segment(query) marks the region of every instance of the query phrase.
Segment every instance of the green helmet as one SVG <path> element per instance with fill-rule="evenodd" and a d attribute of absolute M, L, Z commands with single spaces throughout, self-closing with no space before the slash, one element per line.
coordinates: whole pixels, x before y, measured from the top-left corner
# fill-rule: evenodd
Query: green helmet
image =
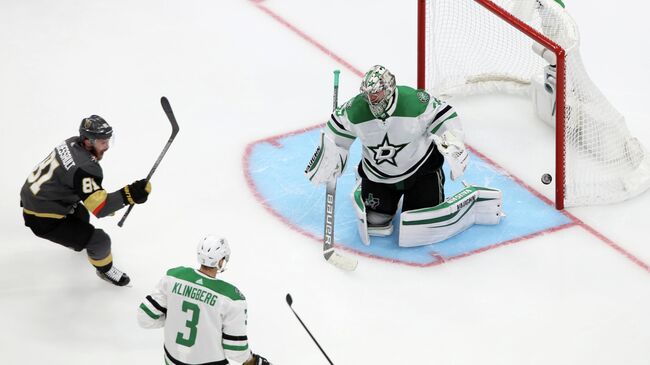
<path fill-rule="evenodd" d="M 374 65 L 364 76 L 361 85 L 360 90 L 368 104 L 373 115 L 377 118 L 386 117 L 387 110 L 391 107 L 396 87 L 395 76 L 383 66 L 379 65 Z"/>

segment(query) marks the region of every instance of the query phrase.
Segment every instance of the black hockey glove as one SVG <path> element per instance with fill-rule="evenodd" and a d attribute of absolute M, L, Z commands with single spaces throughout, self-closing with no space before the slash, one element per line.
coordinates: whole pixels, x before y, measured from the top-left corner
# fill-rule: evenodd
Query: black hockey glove
<path fill-rule="evenodd" d="M 252 356 L 250 359 L 243 363 L 243 365 L 272 365 L 268 360 L 261 356 L 256 354 L 252 354 Z"/>
<path fill-rule="evenodd" d="M 151 183 L 143 179 L 128 185 L 121 189 L 122 196 L 125 204 L 129 205 L 145 203 L 151 190 Z"/>

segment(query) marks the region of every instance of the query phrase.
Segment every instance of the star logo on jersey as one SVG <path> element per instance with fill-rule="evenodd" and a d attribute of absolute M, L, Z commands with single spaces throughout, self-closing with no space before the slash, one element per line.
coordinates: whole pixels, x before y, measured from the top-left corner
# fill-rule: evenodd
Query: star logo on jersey
<path fill-rule="evenodd" d="M 203 285 L 203 281 L 202 278 L 200 278 L 194 282 L 197 284 L 202 285 Z"/>
<path fill-rule="evenodd" d="M 408 143 L 397 145 L 391 144 L 387 134 L 386 134 L 381 144 L 374 146 L 367 146 L 374 154 L 374 159 L 376 164 L 379 165 L 386 162 L 394 166 L 397 166 L 395 159 L 397 155 Z"/>

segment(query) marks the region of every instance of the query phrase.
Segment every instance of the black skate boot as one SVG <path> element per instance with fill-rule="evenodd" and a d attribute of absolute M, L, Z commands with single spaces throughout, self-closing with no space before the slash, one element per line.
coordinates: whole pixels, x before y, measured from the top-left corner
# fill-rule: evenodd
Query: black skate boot
<path fill-rule="evenodd" d="M 124 286 L 129 284 L 130 280 L 129 276 L 125 273 L 118 269 L 113 265 L 109 270 L 103 273 L 98 270 L 96 272 L 99 277 L 104 280 L 118 286 Z"/>

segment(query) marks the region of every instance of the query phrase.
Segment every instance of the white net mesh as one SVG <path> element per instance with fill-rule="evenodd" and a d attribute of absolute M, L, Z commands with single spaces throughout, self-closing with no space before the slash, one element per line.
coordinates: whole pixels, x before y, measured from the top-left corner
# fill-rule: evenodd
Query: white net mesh
<path fill-rule="evenodd" d="M 623 201 L 650 188 L 650 164 L 645 149 L 628 131 L 624 118 L 608 101 L 593 83 L 585 71 L 579 53 L 579 36 L 576 24 L 564 9 L 553 0 L 494 0 L 493 2 L 564 48 L 566 52 L 565 147 L 564 169 L 566 181 L 564 202 L 566 206 L 587 205 Z M 544 69 L 549 63 L 532 50 L 534 40 L 473 0 L 427 0 L 426 31 L 426 88 L 436 95 L 464 95 L 499 92 L 532 94 L 532 81 L 535 77 L 543 79 Z M 555 158 L 549 153 L 548 159 Z"/>

